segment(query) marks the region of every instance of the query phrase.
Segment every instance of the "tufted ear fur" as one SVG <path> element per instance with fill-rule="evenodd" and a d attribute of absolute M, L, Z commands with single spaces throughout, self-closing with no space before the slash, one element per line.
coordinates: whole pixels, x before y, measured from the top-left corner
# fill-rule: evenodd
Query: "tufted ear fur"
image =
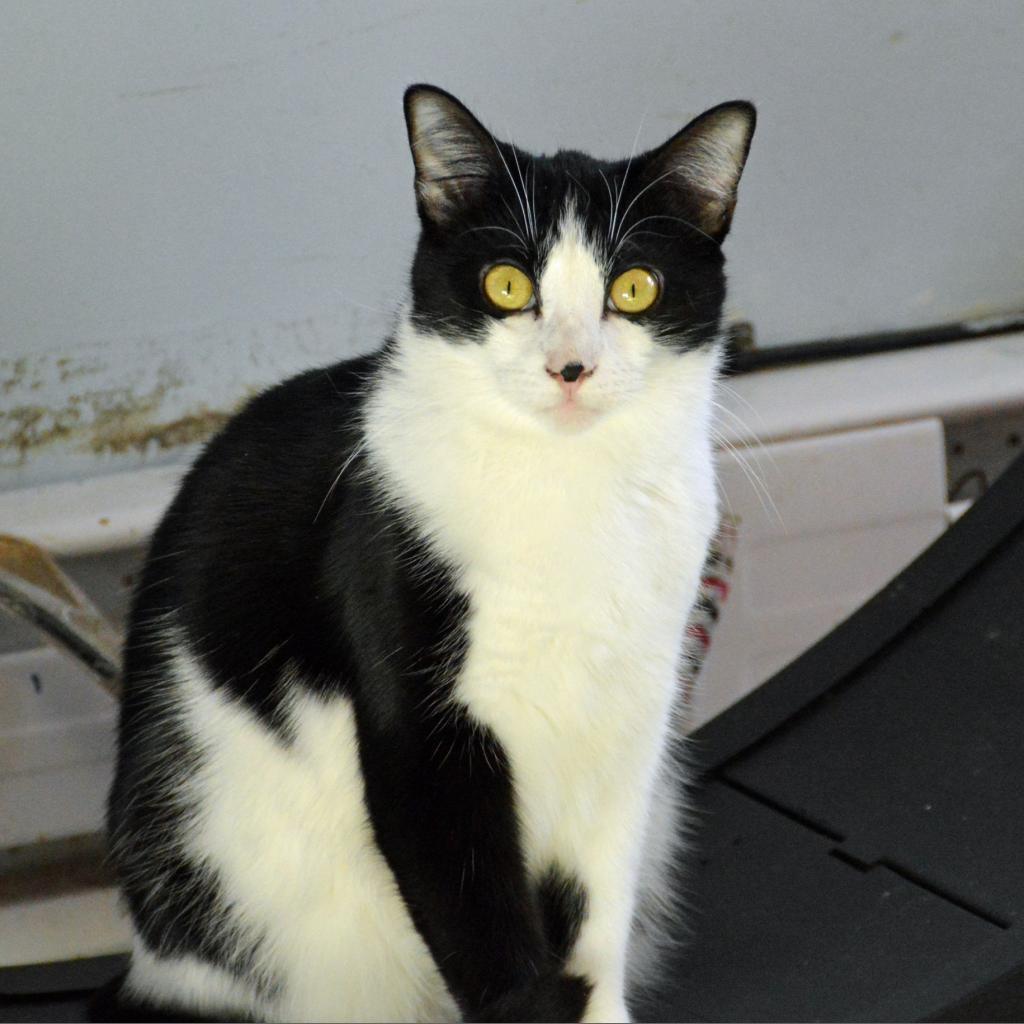
<path fill-rule="evenodd" d="M 716 242 L 721 242 L 728 232 L 736 200 L 738 183 L 743 170 L 756 124 L 756 112 L 753 105 L 745 101 L 734 101 L 719 105 L 700 115 L 648 157 L 644 172 L 645 184 L 652 188 L 659 183 L 662 189 L 674 193 L 675 204 L 681 207 L 697 228 Z"/>
<path fill-rule="evenodd" d="M 480 198 L 498 158 L 496 144 L 492 136 L 465 106 L 449 93 L 429 85 L 412 85 L 406 91 L 404 101 L 407 129 L 416 171 L 416 188 L 418 208 L 424 222 L 444 227 L 459 210 Z"/>

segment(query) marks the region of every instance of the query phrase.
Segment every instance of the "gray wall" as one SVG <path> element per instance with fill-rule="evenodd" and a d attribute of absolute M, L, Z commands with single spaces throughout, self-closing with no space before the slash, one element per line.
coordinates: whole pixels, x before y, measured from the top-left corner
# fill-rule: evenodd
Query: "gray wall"
<path fill-rule="evenodd" d="M 496 132 L 533 148 L 576 147 L 611 156 L 627 152 L 640 125 L 640 146 L 655 144 L 708 105 L 737 96 L 757 101 L 761 116 L 732 237 L 733 312 L 753 320 L 763 343 L 921 324 L 1024 307 L 1024 132 L 1024 5 L 1016 2 L 636 2 L 295 2 L 291 0 L 94 3 L 6 0 L 0 38 L 0 488 L 177 458 L 246 394 L 290 372 L 376 345 L 402 292 L 416 222 L 399 96 L 414 79 L 441 83 L 467 101 Z"/>

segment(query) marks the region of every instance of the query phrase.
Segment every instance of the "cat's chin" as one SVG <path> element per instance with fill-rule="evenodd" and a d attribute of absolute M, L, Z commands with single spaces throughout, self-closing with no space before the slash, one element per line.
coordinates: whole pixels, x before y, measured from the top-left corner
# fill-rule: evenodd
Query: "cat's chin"
<path fill-rule="evenodd" d="M 555 428 L 559 433 L 578 433 L 591 427 L 602 415 L 601 411 L 590 406 L 575 402 L 567 402 L 563 401 L 545 411 L 545 417 Z"/>

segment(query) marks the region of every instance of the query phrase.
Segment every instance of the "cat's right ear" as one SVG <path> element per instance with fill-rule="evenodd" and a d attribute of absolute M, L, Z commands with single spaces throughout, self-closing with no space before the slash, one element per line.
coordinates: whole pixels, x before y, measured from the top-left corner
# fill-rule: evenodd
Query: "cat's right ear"
<path fill-rule="evenodd" d="M 450 223 L 460 210 L 482 198 L 498 156 L 495 140 L 467 108 L 449 93 L 430 85 L 412 85 L 405 92 L 404 105 L 409 141 L 416 169 L 416 188 L 418 209 L 424 222 L 442 227 Z"/>

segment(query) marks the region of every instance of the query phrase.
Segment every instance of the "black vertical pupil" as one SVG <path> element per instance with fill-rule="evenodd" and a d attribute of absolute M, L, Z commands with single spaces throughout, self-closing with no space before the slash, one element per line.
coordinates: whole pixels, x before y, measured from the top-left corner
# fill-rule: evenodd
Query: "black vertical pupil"
<path fill-rule="evenodd" d="M 632 298 L 636 299 L 636 285 L 634 281 L 631 285 L 631 292 Z"/>

